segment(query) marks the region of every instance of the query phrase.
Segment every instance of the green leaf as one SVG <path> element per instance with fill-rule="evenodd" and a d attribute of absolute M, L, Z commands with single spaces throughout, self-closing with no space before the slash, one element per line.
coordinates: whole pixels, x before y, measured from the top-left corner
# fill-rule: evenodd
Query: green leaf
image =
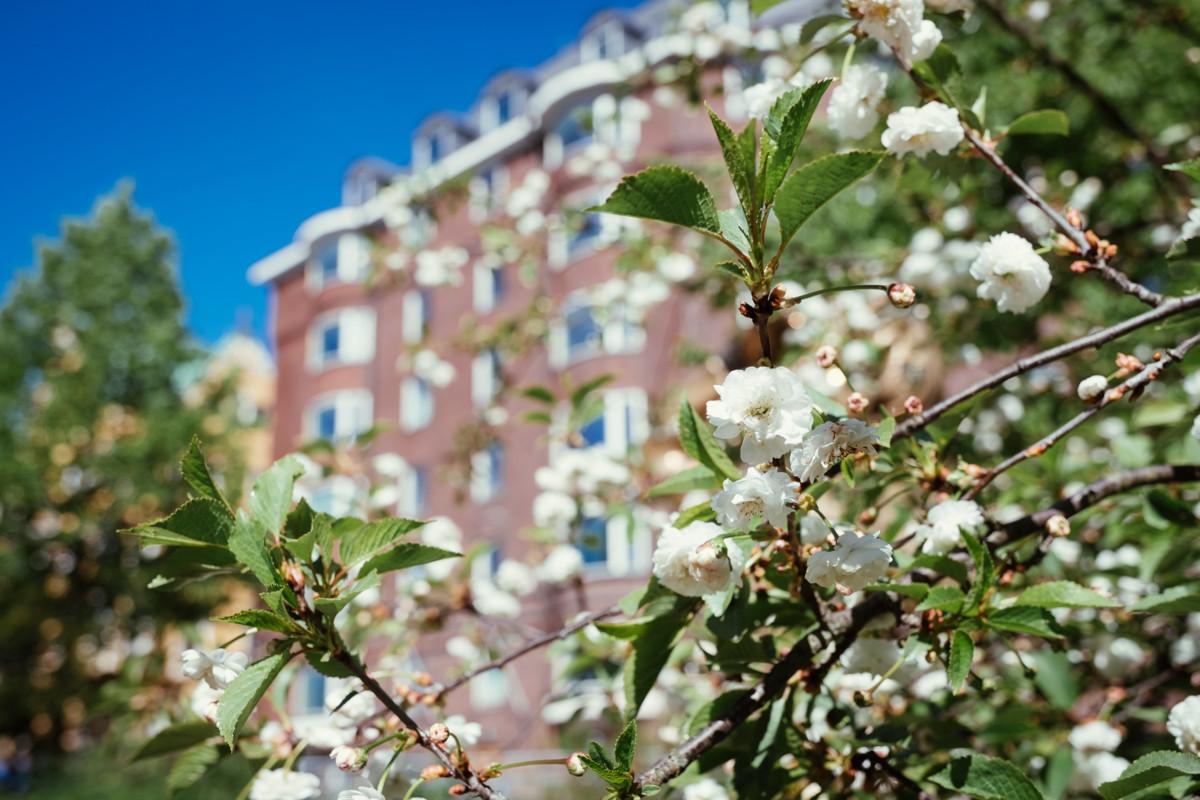
<path fill-rule="evenodd" d="M 951 690 L 955 694 L 960 692 L 972 666 L 974 651 L 974 644 L 969 634 L 961 630 L 956 630 L 952 638 L 947 669 L 947 676 Z"/>
<path fill-rule="evenodd" d="M 543 385 L 533 385 L 521 389 L 520 394 L 533 400 L 549 405 L 553 405 L 556 401 L 556 397 L 552 390 Z"/>
<path fill-rule="evenodd" d="M 1167 259 L 1174 262 L 1183 261 L 1195 261 L 1200 260 L 1200 236 L 1194 236 L 1189 238 L 1176 241 L 1167 252 Z"/>
<path fill-rule="evenodd" d="M 637 724 L 635 718 L 630 718 L 615 742 L 614 751 L 616 766 L 624 770 L 631 770 L 635 753 L 637 738 Z"/>
<path fill-rule="evenodd" d="M 829 155 L 804 165 L 791 174 L 779 188 L 774 200 L 774 210 L 779 222 L 783 245 L 791 240 L 804 222 L 817 210 L 844 189 L 873 170 L 880 162 L 884 154 L 880 151 L 853 151 Z"/>
<path fill-rule="evenodd" d="M 210 768 L 220 760 L 220 753 L 216 745 L 206 744 L 200 744 L 184 752 L 172 765 L 166 777 L 166 786 L 169 796 L 196 784 L 203 778 Z"/>
<path fill-rule="evenodd" d="M 745 282 L 749 283 L 751 279 L 744 266 L 738 262 L 729 260 L 720 262 L 714 266 L 717 269 L 723 271 Z"/>
<path fill-rule="evenodd" d="M 387 572 L 409 568 L 451 558 L 459 558 L 463 554 L 421 544 L 403 543 L 367 561 L 362 568 L 360 574 L 364 576 L 372 572 Z"/>
<path fill-rule="evenodd" d="M 280 577 L 269 552 L 266 541 L 266 532 L 256 520 L 250 517 L 240 509 L 228 542 L 229 549 L 241 564 L 250 570 L 253 575 L 266 587 L 272 587 L 280 583 Z"/>
<path fill-rule="evenodd" d="M 168 754 L 192 747 L 217 735 L 217 730 L 212 723 L 202 720 L 191 720 L 171 725 L 160 731 L 141 746 L 131 758 L 133 762 Z"/>
<path fill-rule="evenodd" d="M 319 597 L 314 600 L 314 605 L 317 609 L 330 618 L 334 617 L 356 597 L 367 591 L 379 587 L 381 580 L 378 573 L 372 573 L 356 581 L 352 587 L 333 597 Z"/>
<path fill-rule="evenodd" d="M 975 567 L 975 574 L 964 602 L 964 611 L 969 614 L 979 608 L 994 576 L 994 563 L 990 552 L 971 532 L 963 531 L 961 535 Z"/>
<path fill-rule="evenodd" d="M 400 518 L 391 518 L 367 524 L 357 530 L 342 536 L 339 541 L 339 557 L 343 566 L 350 567 L 377 554 L 392 545 L 401 537 L 424 526 L 427 522 Z"/>
<path fill-rule="evenodd" d="M 928 569 L 950 578 L 961 584 L 965 584 L 968 578 L 967 571 L 964 565 L 945 556 L 939 555 L 925 554 L 914 559 L 908 567 L 908 571 Z"/>
<path fill-rule="evenodd" d="M 628 719 L 634 719 L 643 701 L 654 685 L 660 672 L 667 662 L 677 640 L 690 621 L 696 605 L 693 598 L 679 598 L 673 610 L 654 619 L 633 642 L 632 652 L 626 661 L 624 671 L 624 685 L 626 700 L 625 712 Z"/>
<path fill-rule="evenodd" d="M 674 528 L 681 529 L 694 521 L 711 521 L 715 520 L 715 513 L 711 506 L 711 502 L 705 501 L 689 507 L 681 511 L 671 524 Z"/>
<path fill-rule="evenodd" d="M 1050 109 L 1029 112 L 1020 116 L 1010 124 L 1007 130 L 1007 135 L 1052 135 L 1067 136 L 1069 132 L 1069 122 L 1066 114 L 1060 110 Z"/>
<path fill-rule="evenodd" d="M 755 124 L 752 120 L 740 134 L 735 134 L 728 124 L 723 120 L 706 104 L 707 110 L 722 151 L 727 170 L 746 216 L 753 214 L 754 202 L 755 159 L 756 151 Z"/>
<path fill-rule="evenodd" d="M 1158 784 L 1178 777 L 1200 775 L 1200 757 L 1189 753 L 1173 751 L 1155 751 L 1140 757 L 1127 768 L 1117 780 L 1102 784 L 1098 789 L 1099 794 L 1106 800 L 1117 800 Z"/>
<path fill-rule="evenodd" d="M 351 677 L 355 674 L 340 662 L 335 660 L 327 653 L 320 654 L 312 652 L 305 652 L 305 659 L 312 668 L 320 674 L 332 678 L 346 678 Z"/>
<path fill-rule="evenodd" d="M 700 418 L 685 397 L 681 399 L 679 419 L 679 432 L 681 444 L 686 452 L 715 473 L 736 481 L 742 475 L 725 451 L 722 445 L 718 444 L 707 422 Z"/>
<path fill-rule="evenodd" d="M 824 79 L 804 89 L 794 89 L 786 93 L 775 102 L 764 124 L 768 129 L 775 141 L 775 148 L 771 153 L 765 174 L 766 180 L 763 190 L 764 200 L 770 204 L 786 176 L 813 116 L 832 79 Z"/>
<path fill-rule="evenodd" d="M 836 14 L 825 14 L 810 19 L 802 26 L 799 39 L 799 44 L 807 44 L 812 41 L 819 32 L 826 27 L 833 24 L 848 23 L 852 21 L 844 16 Z"/>
<path fill-rule="evenodd" d="M 267 657 L 251 665 L 229 684 L 221 698 L 217 710 L 217 727 L 232 750 L 236 738 L 258 702 L 290 658 L 290 653 L 282 652 Z"/>
<path fill-rule="evenodd" d="M 274 612 L 262 609 L 250 609 L 237 612 L 231 615 L 216 618 L 216 621 L 233 623 L 268 631 L 291 635 L 299 631 L 298 626 L 288 618 Z"/>
<path fill-rule="evenodd" d="M 192 498 L 165 518 L 133 529 L 128 532 L 138 535 L 145 544 L 157 544 L 192 547 L 226 546 L 233 523 L 226 506 L 209 498 Z"/>
<path fill-rule="evenodd" d="M 1021 769 L 1004 760 L 978 755 L 971 755 L 956 759 L 929 779 L 938 785 L 981 800 L 1043 800 L 1041 793 Z"/>
<path fill-rule="evenodd" d="M 989 610 L 986 623 L 994 629 L 1049 638 L 1064 638 L 1057 624 L 1046 610 L 1039 608 L 1024 606 L 1010 606 L 1012 607 Z"/>
<path fill-rule="evenodd" d="M 286 456 L 273 464 L 258 477 L 253 486 L 248 502 L 251 517 L 268 532 L 273 533 L 281 530 L 292 506 L 294 479 L 304 473 L 304 468 L 299 460 L 291 456 Z"/>
<path fill-rule="evenodd" d="M 868 585 L 864 590 L 868 592 L 877 591 L 883 591 L 892 592 L 902 596 L 921 600 L 929 593 L 929 586 L 922 583 L 901 583 L 881 582 Z"/>
<path fill-rule="evenodd" d="M 752 249 L 749 237 L 747 219 L 742 209 L 736 207 L 718 211 L 718 217 L 722 235 L 734 246 L 734 250 L 748 256 Z M 736 262 L 741 264 L 744 271 L 746 265 L 742 262 Z"/>
<path fill-rule="evenodd" d="M 1026 589 L 1018 596 L 1016 604 L 1020 606 L 1030 606 L 1042 608 L 1105 608 L 1120 607 L 1120 602 L 1071 581 L 1061 580 L 1039 584 Z"/>
<path fill-rule="evenodd" d="M 286 538 L 297 539 L 311 531 L 316 513 L 305 499 L 301 498 L 288 514 L 284 524 L 284 534 Z"/>
<path fill-rule="evenodd" d="M 1074 668 L 1066 654 L 1044 649 L 1033 655 L 1035 667 L 1033 679 L 1038 688 L 1054 708 L 1064 710 L 1071 708 L 1079 696 L 1079 688 L 1074 672 Z"/>
<path fill-rule="evenodd" d="M 661 221 L 715 234 L 720 232 L 715 202 L 709 190 L 695 174 L 675 166 L 660 164 L 624 178 L 604 203 L 588 210 Z"/>
<path fill-rule="evenodd" d="M 1200 180 L 1200 157 L 1186 161 L 1173 163 L 1166 165 L 1165 169 L 1181 172 L 1196 180 Z"/>
<path fill-rule="evenodd" d="M 890 447 L 892 437 L 896 427 L 896 418 L 885 412 L 885 416 L 877 428 L 876 432 L 878 441 L 881 447 L 885 448 Z"/>
<path fill-rule="evenodd" d="M 195 491 L 198 496 L 217 502 L 225 510 L 226 516 L 233 517 L 228 503 L 216 485 L 207 466 L 197 437 L 193 437 L 187 450 L 181 460 L 180 467 L 182 476 L 187 484 Z"/>
<path fill-rule="evenodd" d="M 1133 605 L 1129 610 L 1137 612 L 1147 612 L 1176 614 L 1200 612 L 1200 588 L 1193 584 L 1171 587 L 1158 595 L 1144 598 Z"/>
<path fill-rule="evenodd" d="M 646 497 L 651 498 L 686 493 L 695 489 L 716 489 L 721 487 L 721 478 L 713 473 L 707 466 L 699 465 L 684 470 L 664 480 L 647 491 Z"/>
<path fill-rule="evenodd" d="M 966 595 L 958 587 L 950 586 L 933 586 L 928 592 L 922 601 L 915 609 L 916 611 L 937 610 L 957 614 L 962 610 Z"/>

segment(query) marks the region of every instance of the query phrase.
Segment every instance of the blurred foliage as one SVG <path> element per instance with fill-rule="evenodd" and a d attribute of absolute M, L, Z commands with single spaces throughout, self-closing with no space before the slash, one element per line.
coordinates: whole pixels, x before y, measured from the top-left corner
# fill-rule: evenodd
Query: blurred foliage
<path fill-rule="evenodd" d="M 186 332 L 171 240 L 148 215 L 135 208 L 130 192 L 124 188 L 99 202 L 91 219 L 65 223 L 60 240 L 40 247 L 37 268 L 15 280 L 0 312 L 0 592 L 0 626 L 5 642 L 0 651 L 0 756 L 22 760 L 32 751 L 77 750 L 103 728 L 108 715 L 137 707 L 158 684 L 162 656 L 160 620 L 185 621 L 204 617 L 221 595 L 215 582 L 167 594 L 146 587 L 162 566 L 148 564 L 134 541 L 117 530 L 153 519 L 185 498 L 176 476 L 180 444 L 197 433 L 219 446 L 230 423 L 216 412 L 227 386 L 199 387 L 181 379 L 181 369 L 204 356 Z M 237 466 L 216 446 L 227 469 Z"/>

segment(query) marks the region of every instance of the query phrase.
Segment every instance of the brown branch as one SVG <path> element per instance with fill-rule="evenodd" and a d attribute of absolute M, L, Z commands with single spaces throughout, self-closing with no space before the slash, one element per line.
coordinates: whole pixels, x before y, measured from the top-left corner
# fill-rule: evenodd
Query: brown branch
<path fill-rule="evenodd" d="M 956 406 L 971 399 L 981 393 L 998 386 L 1010 379 L 1043 365 L 1048 364 L 1089 348 L 1097 347 L 1135 331 L 1181 313 L 1200 307 L 1200 293 L 1167 300 L 1155 308 L 1110 327 L 1018 360 L 1009 366 L 944 399 L 923 412 L 912 416 L 897 425 L 893 440 L 911 435 L 930 424 Z"/>
<path fill-rule="evenodd" d="M 816 654 L 831 641 L 824 632 L 817 632 L 800 640 L 792 648 L 747 695 L 734 704 L 730 709 L 658 760 L 648 769 L 636 777 L 635 785 L 639 790 L 649 786 L 660 786 L 681 774 L 694 760 L 726 739 L 738 725 L 743 723 L 783 691 L 795 674 L 810 664 Z M 837 648 L 821 671 L 828 668 L 871 620 L 883 613 L 892 602 L 886 593 L 880 592 L 869 597 L 852 610 L 849 624 L 840 635 Z M 814 647 L 812 639 L 820 643 Z"/>
<path fill-rule="evenodd" d="M 1184 465 L 1156 465 L 1117 473 L 1093 482 L 1074 494 L 1048 507 L 1002 525 L 988 538 L 990 544 L 1001 546 L 1043 530 L 1048 520 L 1059 514 L 1068 518 L 1077 514 L 1113 495 L 1144 486 L 1168 483 L 1183 483 L 1200 481 L 1200 464 Z"/>
<path fill-rule="evenodd" d="M 1011 456 L 986 473 L 963 497 L 970 500 L 975 497 L 998 476 L 1026 460 L 1040 456 L 1068 434 L 1082 425 L 1105 408 L 1127 396 L 1136 397 L 1145 387 L 1158 378 L 1164 368 L 1182 359 L 1190 349 L 1200 343 L 1200 333 L 1184 340 L 1174 348 L 1166 350 L 1157 361 L 1153 362 L 1134 375 L 1115 387 L 1106 391 L 1100 400 L 1034 444 Z"/>
<path fill-rule="evenodd" d="M 496 669 L 502 668 L 511 662 L 539 648 L 565 638 L 600 620 L 615 616 L 621 613 L 620 607 L 614 606 L 604 610 L 587 614 L 564 627 L 527 641 L 513 651 L 468 671 L 450 682 L 433 686 L 427 691 L 439 697 L 468 683 L 480 674 Z"/>
<path fill-rule="evenodd" d="M 366 670 L 360 662 L 342 646 L 336 654 L 336 659 L 361 681 L 365 689 L 369 691 L 395 716 L 411 731 L 416 735 L 418 743 L 432 754 L 449 772 L 449 776 L 463 783 L 471 793 L 486 800 L 504 800 L 504 795 L 486 784 L 471 768 L 462 752 L 457 759 L 440 744 L 434 742 L 420 726 Z"/>

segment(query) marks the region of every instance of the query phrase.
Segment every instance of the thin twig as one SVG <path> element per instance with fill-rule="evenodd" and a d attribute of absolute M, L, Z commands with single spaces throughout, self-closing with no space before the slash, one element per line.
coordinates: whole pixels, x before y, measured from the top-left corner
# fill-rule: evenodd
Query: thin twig
<path fill-rule="evenodd" d="M 435 685 L 427 691 L 440 697 L 468 683 L 480 674 L 493 670 L 502 668 L 511 662 L 541 647 L 563 639 L 599 621 L 622 613 L 619 607 L 615 606 L 603 610 L 587 614 L 564 627 L 527 641 L 513 651 L 470 670 L 446 684 Z"/>
<path fill-rule="evenodd" d="M 1200 464 L 1183 465 L 1156 465 L 1117 473 L 1091 483 L 1079 491 L 1045 508 L 1002 525 L 988 538 L 988 543 L 998 547 L 1043 530 L 1048 520 L 1057 515 L 1069 518 L 1097 504 L 1110 496 L 1147 485 L 1184 483 L 1200 481 Z"/>
<path fill-rule="evenodd" d="M 1160 358 L 1120 384 L 1106 392 L 1100 400 L 1034 444 L 1009 457 L 987 472 L 964 496 L 965 500 L 974 498 L 999 475 L 1026 460 L 1040 456 L 1068 434 L 1086 422 L 1105 408 L 1130 395 L 1136 397 L 1138 393 L 1159 376 L 1164 368 L 1182 359 L 1190 349 L 1200 343 L 1200 334 L 1196 334 L 1183 341 L 1175 347 L 1164 351 Z"/>
<path fill-rule="evenodd" d="M 1200 308 L 1200 293 L 1168 300 L 1151 310 L 1110 327 L 1018 360 L 1009 366 L 944 399 L 921 413 L 911 416 L 898 424 L 893 436 L 893 441 L 910 435 L 930 424 L 956 406 L 971 399 L 979 394 L 1033 369 L 1069 356 L 1086 349 L 1100 346 L 1137 330 L 1190 310 Z"/>

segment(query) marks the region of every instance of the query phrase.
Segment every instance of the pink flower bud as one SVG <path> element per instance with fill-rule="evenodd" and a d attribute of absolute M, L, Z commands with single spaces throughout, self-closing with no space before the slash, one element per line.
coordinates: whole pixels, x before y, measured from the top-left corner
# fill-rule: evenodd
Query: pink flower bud
<path fill-rule="evenodd" d="M 847 399 L 847 407 L 850 412 L 854 414 L 860 414 L 866 410 L 870 405 L 870 401 L 862 394 L 858 392 L 853 392 Z"/>
<path fill-rule="evenodd" d="M 582 760 L 583 752 L 574 752 L 566 759 L 565 764 L 568 772 L 573 776 L 580 777 L 586 773 L 586 768 Z"/>
<path fill-rule="evenodd" d="M 362 749 L 346 745 L 336 746 L 329 755 L 340 771 L 358 773 L 367 765 L 367 754 Z"/>
<path fill-rule="evenodd" d="M 815 358 L 816 362 L 820 367 L 827 368 L 833 366 L 836 362 L 838 355 L 838 351 L 833 347 L 829 345 L 822 345 L 815 353 Z"/>
<path fill-rule="evenodd" d="M 887 292 L 889 300 L 896 308 L 907 308 L 913 305 L 916 301 L 916 292 L 913 286 L 905 283 L 893 283 L 888 288 Z"/>
<path fill-rule="evenodd" d="M 428 729 L 428 738 L 433 742 L 437 744 L 442 744 L 448 740 L 450 733 L 448 727 L 444 724 L 440 723 L 436 723 Z"/>
<path fill-rule="evenodd" d="M 914 395 L 910 395 L 904 402 L 905 411 L 910 414 L 920 414 L 924 409 L 923 401 L 918 397 Z"/>

